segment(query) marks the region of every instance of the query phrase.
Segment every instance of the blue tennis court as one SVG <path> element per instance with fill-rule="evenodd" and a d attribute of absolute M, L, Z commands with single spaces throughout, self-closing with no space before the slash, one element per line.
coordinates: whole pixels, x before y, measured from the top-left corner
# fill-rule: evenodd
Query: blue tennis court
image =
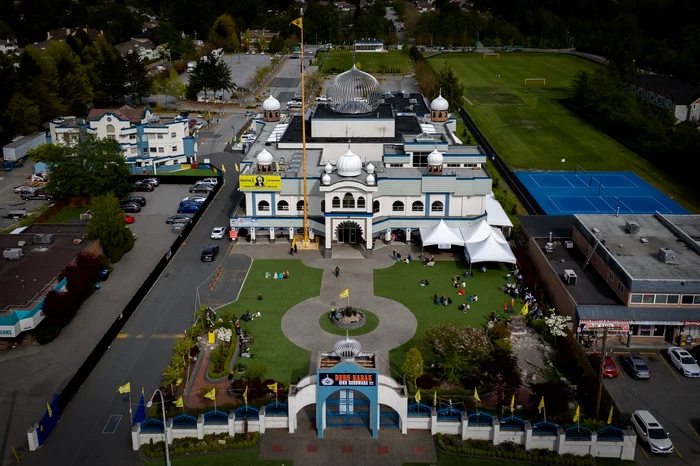
<path fill-rule="evenodd" d="M 688 212 L 667 196 L 632 172 L 529 172 L 522 171 L 514 173 L 548 215 L 597 214 L 619 214 L 652 214 L 656 212 L 667 214 L 687 214 Z"/>

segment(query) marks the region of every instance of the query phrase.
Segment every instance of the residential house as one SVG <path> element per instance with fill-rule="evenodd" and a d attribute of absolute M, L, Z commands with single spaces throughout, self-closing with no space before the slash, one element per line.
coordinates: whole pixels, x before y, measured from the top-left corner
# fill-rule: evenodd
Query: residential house
<path fill-rule="evenodd" d="M 666 76 L 650 75 L 629 75 L 625 78 L 623 86 L 635 95 L 647 100 L 658 108 L 667 108 L 672 111 L 678 122 L 700 120 L 700 88 L 682 82 L 676 78 Z"/>
<path fill-rule="evenodd" d="M 340 11 L 347 12 L 354 12 L 356 7 L 354 7 L 356 6 L 345 1 L 339 1 L 341 2 L 336 2 L 335 5 Z"/>
<path fill-rule="evenodd" d="M 370 52 L 382 52 L 386 51 L 384 48 L 384 43 L 382 40 L 372 39 L 361 39 L 354 42 L 355 51 Z"/>
<path fill-rule="evenodd" d="M 141 58 L 148 61 L 158 58 L 158 53 L 155 44 L 149 40 L 141 41 L 131 40 L 115 46 L 123 58 L 128 54 L 134 52 L 138 53 Z"/>
<path fill-rule="evenodd" d="M 428 1 L 415 1 L 414 3 L 418 11 L 422 13 L 428 12 L 435 11 L 435 6 L 432 2 Z"/>
<path fill-rule="evenodd" d="M 249 29 L 244 32 L 240 32 L 240 41 L 243 45 L 245 41 L 248 33 L 250 34 L 250 45 L 258 43 L 260 38 L 263 37 L 268 44 L 274 38 L 279 36 L 279 32 L 273 32 L 269 30 L 261 29 L 263 30 L 252 29 L 254 30 Z"/>
<path fill-rule="evenodd" d="M 163 118 L 153 114 L 149 108 L 137 109 L 127 104 L 117 109 L 91 109 L 84 120 L 73 117 L 61 117 L 50 122 L 50 143 L 65 145 L 71 144 L 72 138 L 79 130 L 84 129 L 100 138 L 108 138 L 117 140 L 123 150 L 126 161 L 134 173 L 140 172 L 148 167 L 157 167 L 189 162 L 189 158 L 196 157 L 197 147 L 197 135 L 191 135 L 187 119 L 179 119 Z"/>
<path fill-rule="evenodd" d="M 104 31 L 92 28 L 61 28 L 57 29 L 54 29 L 47 32 L 47 38 L 45 41 L 33 43 L 29 45 L 39 50 L 46 50 L 52 42 L 65 41 L 70 36 L 74 36 L 77 32 L 81 30 L 87 34 L 88 38 L 92 41 L 94 41 L 101 36 L 103 36 L 103 32 Z"/>
<path fill-rule="evenodd" d="M 17 43 L 16 39 L 0 39 L 0 53 L 13 53 L 17 51 L 18 49 Z"/>

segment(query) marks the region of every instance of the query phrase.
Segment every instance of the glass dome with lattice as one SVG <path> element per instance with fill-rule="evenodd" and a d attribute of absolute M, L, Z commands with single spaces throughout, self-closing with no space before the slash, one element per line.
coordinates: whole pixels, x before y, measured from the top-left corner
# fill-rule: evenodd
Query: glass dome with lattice
<path fill-rule="evenodd" d="M 327 94 L 331 99 L 331 108 L 337 113 L 354 115 L 370 113 L 377 109 L 380 103 L 381 87 L 380 83 L 371 75 L 360 70 L 354 65 L 351 69 L 336 76 L 327 90 Z"/>

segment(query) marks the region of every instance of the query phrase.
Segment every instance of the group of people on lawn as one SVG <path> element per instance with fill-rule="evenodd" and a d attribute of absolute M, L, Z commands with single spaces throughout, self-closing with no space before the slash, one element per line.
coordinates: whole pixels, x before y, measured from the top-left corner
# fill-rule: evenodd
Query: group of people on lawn
<path fill-rule="evenodd" d="M 462 279 L 461 280 L 459 275 L 453 276 L 453 288 L 457 288 L 458 290 L 457 294 L 461 296 L 466 296 L 466 281 Z M 452 298 L 444 296 L 438 296 L 436 292 L 432 298 L 433 302 L 437 305 L 444 305 L 446 306 L 452 304 Z M 471 295 L 467 297 L 467 302 L 459 305 L 459 310 L 464 311 L 470 310 L 471 305 L 469 303 L 478 301 L 478 295 Z M 422 279 L 420 282 L 420 286 L 428 286 L 430 282 L 426 279 Z M 470 276 L 469 271 L 464 273 L 465 278 Z"/>

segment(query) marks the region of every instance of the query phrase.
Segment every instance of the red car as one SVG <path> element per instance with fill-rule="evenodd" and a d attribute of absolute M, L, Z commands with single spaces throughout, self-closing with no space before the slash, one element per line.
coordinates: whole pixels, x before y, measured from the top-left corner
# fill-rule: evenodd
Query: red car
<path fill-rule="evenodd" d="M 618 377 L 619 373 L 619 369 L 611 356 L 606 356 L 603 368 L 603 377 L 613 378 Z M 591 355 L 594 364 L 594 368 L 598 371 L 600 368 L 600 353 L 595 353 Z"/>
<path fill-rule="evenodd" d="M 135 222 L 135 218 L 133 215 L 125 214 L 124 215 L 124 219 L 127 225 L 128 224 L 132 224 Z"/>

